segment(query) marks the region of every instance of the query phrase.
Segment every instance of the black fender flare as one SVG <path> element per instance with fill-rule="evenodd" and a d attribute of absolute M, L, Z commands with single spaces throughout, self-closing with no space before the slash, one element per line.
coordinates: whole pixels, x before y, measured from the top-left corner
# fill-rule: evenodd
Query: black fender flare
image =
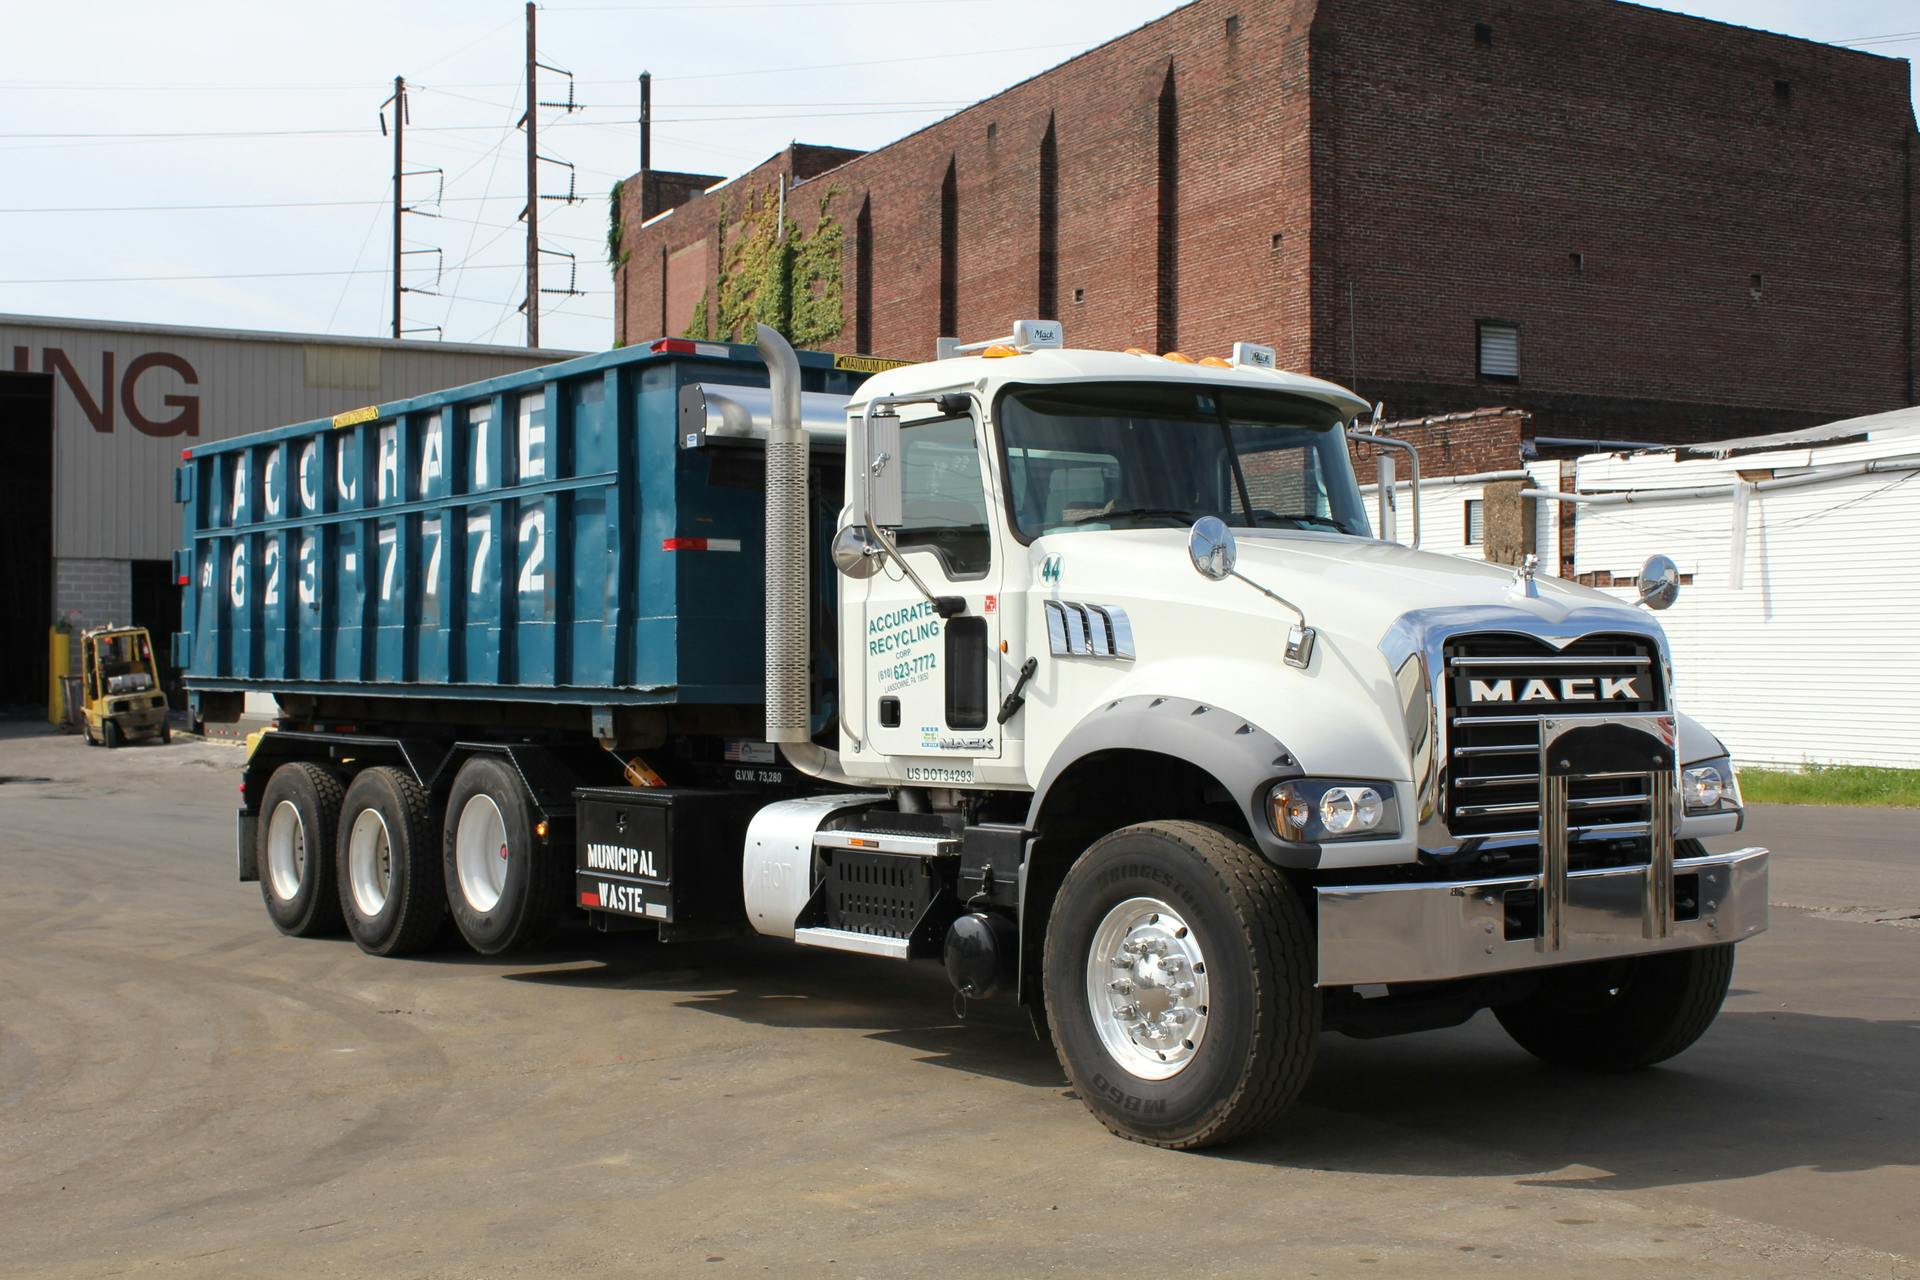
<path fill-rule="evenodd" d="M 1050 789 L 1073 765 L 1099 752 L 1124 750 L 1154 753 L 1186 760 L 1215 778 L 1231 794 L 1262 854 L 1281 867 L 1303 869 L 1317 867 L 1322 852 L 1318 844 L 1285 842 L 1273 833 L 1265 815 L 1266 793 L 1274 782 L 1304 775 L 1297 757 L 1275 734 L 1229 709 L 1176 696 L 1134 695 L 1108 701 L 1082 719 L 1057 746 L 1034 790 L 1026 820 L 1027 829 L 1037 832 Z"/>

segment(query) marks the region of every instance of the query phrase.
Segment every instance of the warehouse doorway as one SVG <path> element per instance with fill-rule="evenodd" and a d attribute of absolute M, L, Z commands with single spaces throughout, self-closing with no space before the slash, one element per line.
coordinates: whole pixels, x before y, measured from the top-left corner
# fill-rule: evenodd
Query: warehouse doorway
<path fill-rule="evenodd" d="M 185 690 L 172 653 L 172 643 L 181 623 L 181 595 L 170 560 L 133 560 L 131 564 L 131 606 L 133 623 L 148 629 L 163 687 L 174 710 L 185 710 Z"/>
<path fill-rule="evenodd" d="M 0 476 L 7 480 L 8 494 L 0 510 L 0 620 L 0 713 L 46 712 L 48 695 L 48 628 L 53 623 L 52 560 L 53 423 L 52 376 L 47 374 L 0 373 Z"/>

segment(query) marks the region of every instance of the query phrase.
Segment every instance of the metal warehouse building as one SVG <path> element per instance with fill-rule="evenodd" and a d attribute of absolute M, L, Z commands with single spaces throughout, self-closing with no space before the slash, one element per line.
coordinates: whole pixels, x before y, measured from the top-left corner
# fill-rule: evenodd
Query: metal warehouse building
<path fill-rule="evenodd" d="M 144 325 L 0 314 L 0 470 L 11 492 L 0 517 L 0 707 L 42 703 L 47 693 L 48 627 L 63 617 L 77 627 L 128 621 L 148 626 L 158 647 L 169 643 L 180 614 L 170 559 L 179 539 L 179 513 L 172 500 L 172 477 L 183 450 L 199 442 L 304 421 L 569 358 L 576 352 Z"/>

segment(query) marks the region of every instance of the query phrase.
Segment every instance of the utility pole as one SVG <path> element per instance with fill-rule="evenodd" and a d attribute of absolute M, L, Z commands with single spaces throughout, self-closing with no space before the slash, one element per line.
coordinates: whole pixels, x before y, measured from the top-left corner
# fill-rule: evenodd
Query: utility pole
<path fill-rule="evenodd" d="M 536 4 L 529 0 L 525 7 L 526 27 L 525 73 L 526 109 L 524 120 L 526 139 L 526 291 L 527 347 L 539 347 L 539 246 L 538 223 L 539 183 L 536 129 L 538 108 L 536 37 Z"/>
<path fill-rule="evenodd" d="M 398 341 L 402 333 L 402 268 L 403 254 L 402 239 L 404 154 L 403 133 L 407 113 L 405 79 L 397 75 L 394 80 L 394 95 L 388 100 L 394 107 L 395 121 L 392 133 L 394 146 L 393 165 L 392 256 L 392 337 Z"/>
<path fill-rule="evenodd" d="M 639 162 L 640 173 L 644 174 L 650 170 L 651 84 L 651 72 L 642 72 L 639 76 L 640 107 L 639 122 L 640 147 Z"/>

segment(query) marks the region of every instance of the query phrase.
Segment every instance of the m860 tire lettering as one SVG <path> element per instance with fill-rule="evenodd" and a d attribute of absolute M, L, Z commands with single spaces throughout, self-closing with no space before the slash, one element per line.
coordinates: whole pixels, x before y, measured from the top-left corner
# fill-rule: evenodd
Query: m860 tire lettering
<path fill-rule="evenodd" d="M 1164 821 L 1123 828 L 1094 843 L 1067 872 L 1046 932 L 1043 969 L 1049 1022 L 1064 1070 L 1090 1109 L 1113 1133 L 1169 1149 L 1194 1149 L 1229 1141 L 1275 1121 L 1294 1100 L 1310 1072 L 1321 1024 L 1307 914 L 1287 879 L 1230 830 L 1195 822 Z"/>

